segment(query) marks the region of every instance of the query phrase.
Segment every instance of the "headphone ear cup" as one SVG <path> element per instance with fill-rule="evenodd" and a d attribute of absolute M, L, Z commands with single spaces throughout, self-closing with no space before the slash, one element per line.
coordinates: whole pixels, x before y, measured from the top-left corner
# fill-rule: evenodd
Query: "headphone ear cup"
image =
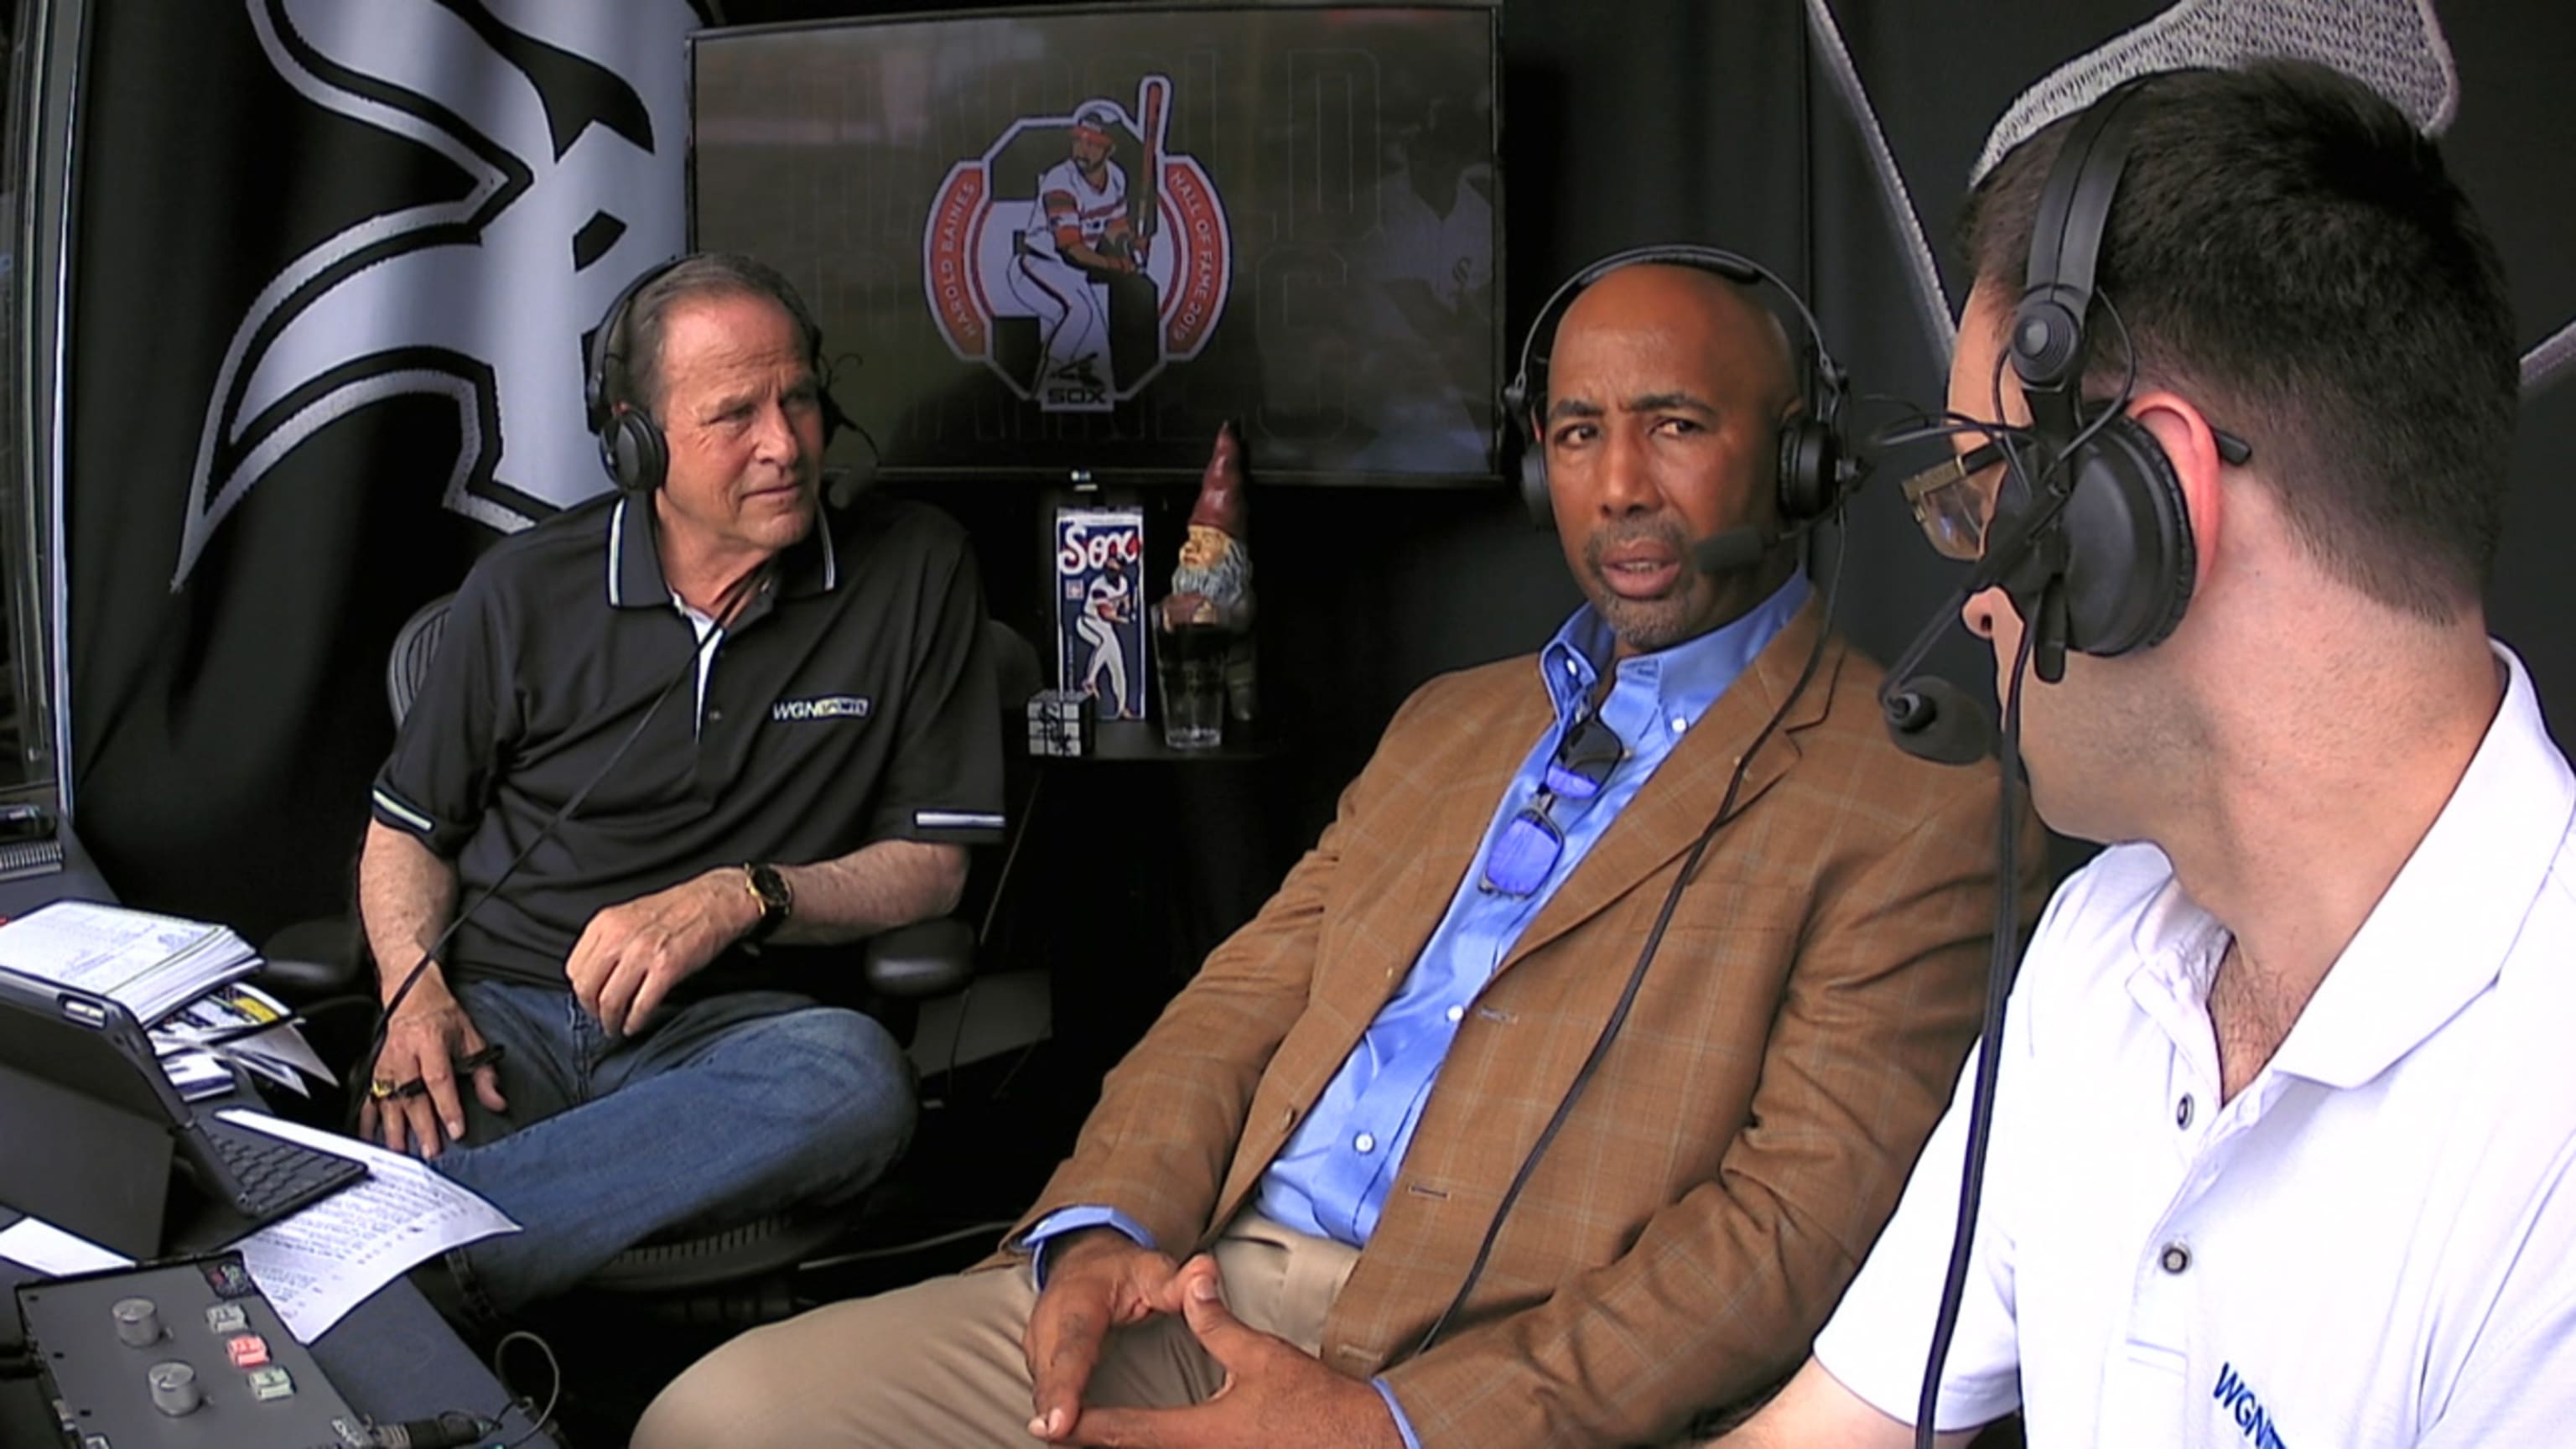
<path fill-rule="evenodd" d="M 1547 476 L 1543 445 L 1534 439 L 1524 441 L 1519 463 L 1519 482 L 1522 499 L 1534 526 L 1541 531 L 1554 531 L 1555 523 Z"/>
<path fill-rule="evenodd" d="M 2111 416 L 2072 462 L 2076 478 L 2061 521 L 2070 547 L 2066 579 L 2070 648 L 2106 658 L 2154 646 L 2170 636 L 2186 612 L 2197 574 L 2196 550 L 2181 486 L 2169 458 L 2152 434 L 2128 416 Z"/>
<path fill-rule="evenodd" d="M 619 487 L 635 494 L 648 494 L 660 487 L 667 477 L 668 449 L 660 429 L 637 411 L 627 410 L 616 412 L 601 437 L 603 457 L 611 475 Z"/>
<path fill-rule="evenodd" d="M 1831 426 L 1801 415 L 1787 422 L 1781 430 L 1777 470 L 1779 510 L 1783 524 L 1796 524 L 1825 516 L 1836 503 L 1836 481 L 1839 475 L 1839 441 Z"/>
<path fill-rule="evenodd" d="M 1531 389 L 1526 372 L 1515 375 L 1504 387 L 1501 394 L 1503 426 L 1506 432 L 1518 432 L 1519 452 L 1517 478 L 1522 500 L 1535 528 L 1541 531 L 1554 531 L 1554 518 L 1546 474 L 1543 442 L 1535 435 L 1531 406 Z"/>

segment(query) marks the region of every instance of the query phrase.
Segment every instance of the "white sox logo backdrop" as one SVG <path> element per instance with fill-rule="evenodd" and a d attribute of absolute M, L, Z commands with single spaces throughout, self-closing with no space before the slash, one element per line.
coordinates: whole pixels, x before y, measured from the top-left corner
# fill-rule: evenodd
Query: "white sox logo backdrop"
<path fill-rule="evenodd" d="M 291 263 L 264 288 L 238 324 L 206 405 L 172 591 L 182 587 L 221 522 L 279 462 L 325 425 L 373 402 L 409 393 L 453 398 L 463 438 L 444 495 L 447 508 L 510 532 L 609 486 L 583 422 L 581 340 L 620 286 L 643 267 L 680 249 L 683 227 L 684 38 L 698 21 L 685 0 L 572 5 L 540 0 L 243 0 L 264 52 L 280 76 L 312 103 L 430 149 L 469 178 L 463 195 L 363 217 Z"/>
<path fill-rule="evenodd" d="M 1143 77 L 1133 115 L 1111 100 L 1087 101 L 1065 116 L 1022 117 L 1007 127 L 981 157 L 954 165 L 936 192 L 924 232 L 924 286 L 935 323 L 956 357 L 986 364 L 1020 396 L 1049 412 L 1105 412 L 1139 392 L 1167 364 L 1197 357 L 1223 316 L 1232 268 L 1232 240 L 1217 188 L 1195 158 L 1165 150 L 1172 84 L 1166 76 Z M 1063 150 L 1040 171 L 1033 195 L 1015 194 L 1020 178 L 995 174 L 995 162 L 1014 141 L 1031 132 L 1063 135 Z M 1006 318 L 1031 318 L 1038 326 L 1037 360 L 1023 369 L 1008 365 L 996 345 L 995 323 Z M 1121 307 L 1152 306 L 1153 355 L 1119 355 L 1111 343 Z"/>

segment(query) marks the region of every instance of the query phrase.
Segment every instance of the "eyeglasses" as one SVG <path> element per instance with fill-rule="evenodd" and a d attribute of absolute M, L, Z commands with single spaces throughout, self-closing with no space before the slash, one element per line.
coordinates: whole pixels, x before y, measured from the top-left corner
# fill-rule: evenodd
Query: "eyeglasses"
<path fill-rule="evenodd" d="M 1511 817 L 1488 854 L 1480 884 L 1482 890 L 1523 898 L 1535 892 L 1557 865 L 1565 846 L 1563 831 L 1550 818 L 1549 809 L 1556 798 L 1585 801 L 1595 797 L 1626 752 L 1622 739 L 1596 716 L 1586 715 L 1567 729 L 1547 767 L 1534 799 Z"/>
<path fill-rule="evenodd" d="M 1946 558 L 1972 562 L 1983 557 L 2001 480 L 1985 476 L 2005 460 L 2005 440 L 1994 440 L 1925 468 L 1903 480 L 1900 490 L 1933 549 Z M 2221 461 L 2230 466 L 2244 466 L 2252 456 L 2250 445 L 2228 432 L 2211 429 Z"/>

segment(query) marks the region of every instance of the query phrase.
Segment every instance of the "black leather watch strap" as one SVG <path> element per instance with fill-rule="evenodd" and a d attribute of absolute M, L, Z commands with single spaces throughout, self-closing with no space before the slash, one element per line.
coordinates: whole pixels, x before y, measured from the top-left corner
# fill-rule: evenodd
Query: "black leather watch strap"
<path fill-rule="evenodd" d="M 747 943 L 757 943 L 766 939 L 788 920 L 793 912 L 793 892 L 783 874 L 773 865 L 755 862 L 744 865 L 746 887 L 760 906 L 759 918 L 741 939 Z"/>

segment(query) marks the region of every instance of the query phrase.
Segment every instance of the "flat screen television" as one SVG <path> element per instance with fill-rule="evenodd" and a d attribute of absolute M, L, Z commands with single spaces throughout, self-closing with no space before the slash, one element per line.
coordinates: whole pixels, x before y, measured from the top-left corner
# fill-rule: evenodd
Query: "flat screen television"
<path fill-rule="evenodd" d="M 782 268 L 814 306 L 834 360 L 834 395 L 878 444 L 882 474 L 897 478 L 1194 479 L 1223 420 L 1238 419 L 1263 483 L 1472 484 L 1497 479 L 1501 234 L 1495 9 L 1489 4 L 1334 5 L 1090 5 L 703 31 L 691 44 L 691 244 L 753 253 Z"/>

